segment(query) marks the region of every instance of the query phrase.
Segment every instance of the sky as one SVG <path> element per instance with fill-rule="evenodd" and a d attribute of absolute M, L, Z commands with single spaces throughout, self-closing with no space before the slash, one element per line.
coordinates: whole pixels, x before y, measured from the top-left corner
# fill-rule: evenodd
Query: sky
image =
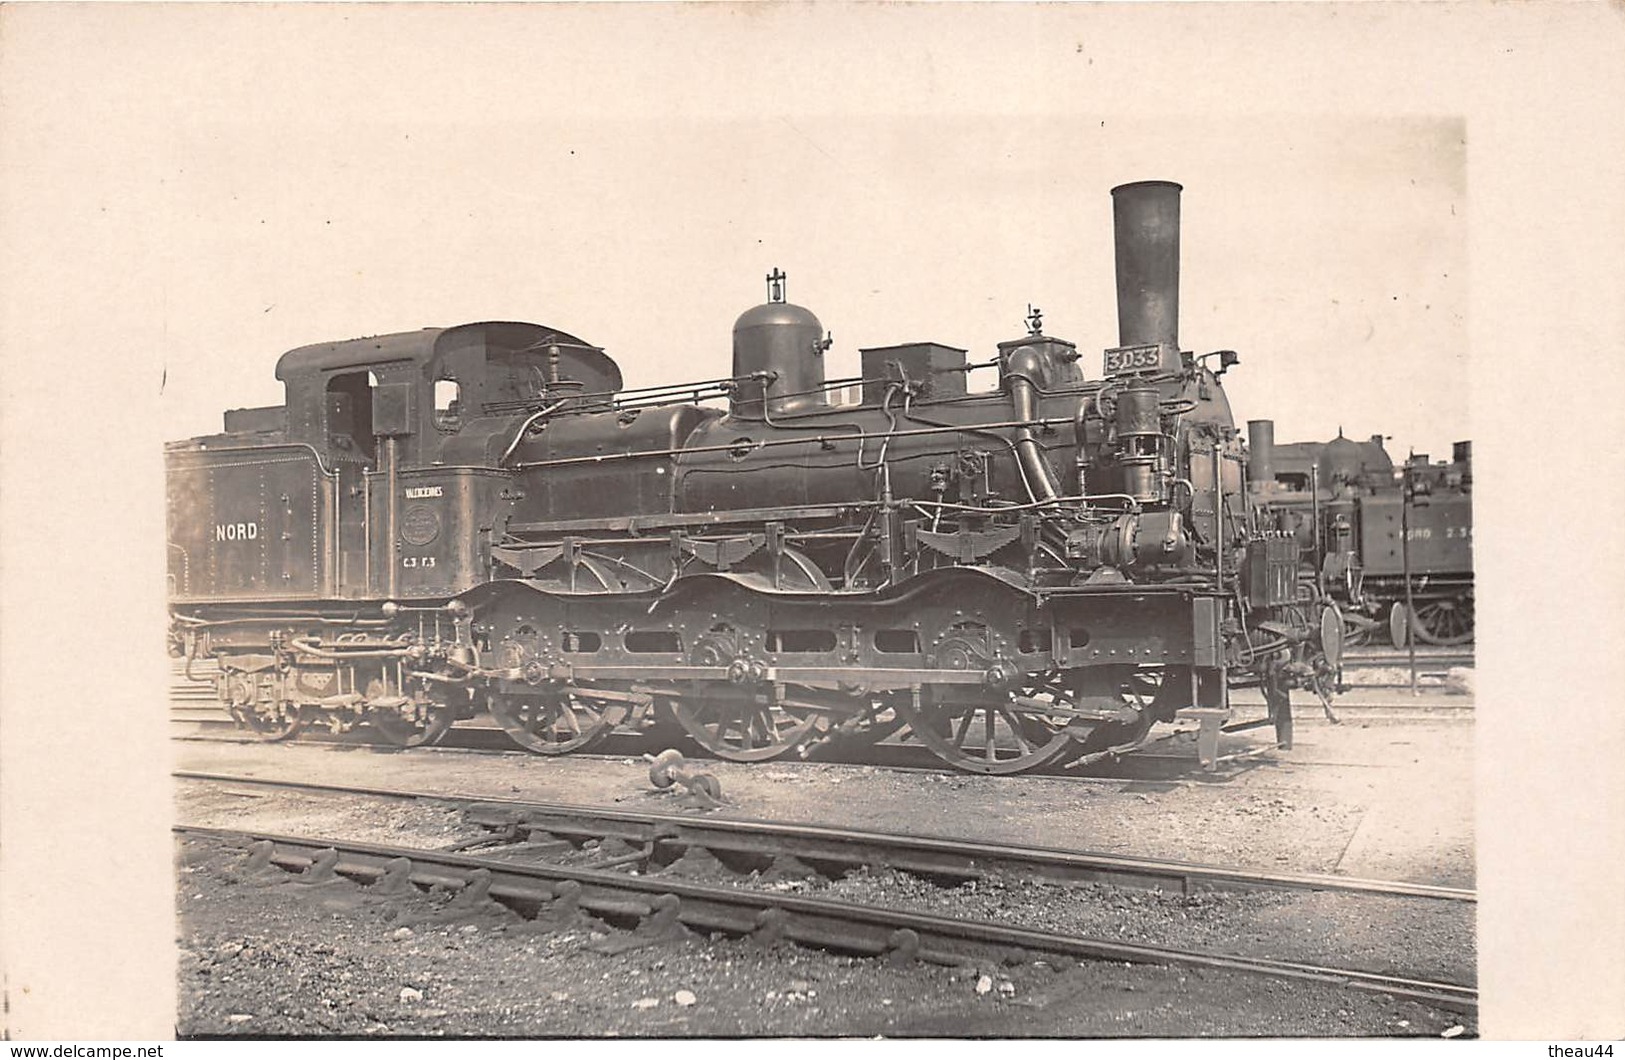
<path fill-rule="evenodd" d="M 161 1037 L 173 1032 L 173 883 L 167 767 L 162 440 L 217 431 L 223 409 L 281 403 L 272 369 L 283 351 L 309 343 L 496 318 L 552 324 L 607 348 L 634 386 L 725 374 L 732 320 L 763 297 L 773 267 L 833 334 L 831 374 L 855 371 L 859 347 L 931 339 L 987 355 L 1040 305 L 1048 333 L 1077 341 L 1091 370 L 1114 334 L 1110 187 L 1155 178 L 1185 185 L 1181 341 L 1193 351 L 1238 350 L 1225 384 L 1237 419 L 1274 418 L 1279 442 L 1385 434 L 1395 455 L 1474 440 L 1480 916 L 1480 981 L 1488 1037 L 1614 1039 L 1625 971 L 1618 865 L 1625 863 L 1624 712 L 1624 495 L 1608 476 L 1618 462 L 1625 317 L 1625 8 L 1619 4 L 1463 3 L 1079 4 L 0 4 L 0 834 L 0 1017 L 13 1037 Z M 105 835 L 109 793 L 117 793 L 117 872 L 107 872 L 103 844 L 62 844 L 61 835 Z"/>
<path fill-rule="evenodd" d="M 857 375 L 859 347 L 934 339 L 990 357 L 997 342 L 1021 335 L 1027 304 L 1042 307 L 1049 332 L 1079 343 L 1097 373 L 1100 349 L 1116 344 L 1109 188 L 1132 179 L 1171 179 L 1183 184 L 1182 341 L 1191 350 L 1237 349 L 1243 362 L 1225 378 L 1237 419 L 1274 418 L 1281 441 L 1386 434 L 1398 448 L 1439 453 L 1472 434 L 1467 402 L 1465 128 L 1459 119 L 1192 118 L 1120 119 L 1113 115 L 1005 116 L 780 115 L 727 118 L 562 119 L 523 97 L 470 111 L 470 120 L 421 122 L 274 112 L 255 122 L 180 122 L 116 210 L 161 217 L 165 317 L 162 348 L 137 351 L 164 374 L 164 427 L 173 438 L 217 431 L 221 408 L 281 403 L 271 369 L 282 350 L 307 343 L 485 319 L 523 319 L 555 325 L 605 347 L 633 386 L 726 375 L 733 318 L 764 297 L 767 271 L 785 269 L 791 299 L 812 308 L 834 336 L 829 375 Z"/>
<path fill-rule="evenodd" d="M 223 408 L 281 403 L 272 368 L 282 351 L 309 343 L 494 318 L 553 324 L 607 348 L 632 386 L 726 374 L 732 320 L 764 297 L 763 275 L 784 268 L 792 299 L 814 310 L 834 336 L 830 373 L 857 374 L 858 348 L 929 338 L 990 356 L 996 342 L 1021 335 L 1027 304 L 1042 307 L 1049 332 L 1079 343 L 1098 372 L 1098 351 L 1115 343 L 1109 188 L 1134 179 L 1172 180 L 1185 185 L 1181 339 L 1192 350 L 1237 349 L 1243 363 L 1225 379 L 1238 420 L 1273 417 L 1281 442 L 1388 434 L 1396 448 L 1442 453 L 1474 432 L 1468 405 L 1467 126 L 1460 113 L 1298 112 L 1191 94 L 1155 98 L 1163 77 L 1124 81 L 1121 73 L 1225 62 L 1225 37 L 1133 35 L 1160 16 L 1014 5 L 971 38 L 959 24 L 973 9 L 909 17 L 907 8 L 866 8 L 868 35 L 849 7 L 655 8 L 652 14 L 468 8 L 466 14 L 382 7 L 158 9 L 97 12 L 75 17 L 64 35 L 80 76 L 51 76 L 50 110 L 19 109 L 30 215 L 51 218 L 53 244 L 82 251 L 63 266 L 96 274 L 94 319 L 74 327 L 108 335 L 160 392 L 165 437 L 215 432 Z"/>

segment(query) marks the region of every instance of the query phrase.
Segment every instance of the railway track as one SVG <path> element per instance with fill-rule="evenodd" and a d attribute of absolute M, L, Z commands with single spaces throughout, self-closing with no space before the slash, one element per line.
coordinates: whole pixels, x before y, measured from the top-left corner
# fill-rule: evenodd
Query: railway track
<path fill-rule="evenodd" d="M 779 822 L 713 819 L 466 794 L 313 783 L 194 771 L 175 771 L 173 778 L 214 784 L 461 805 L 472 823 L 517 840 L 524 835 L 567 840 L 578 847 L 587 840 L 612 841 L 646 850 L 644 867 L 664 853 L 698 847 L 740 862 L 764 862 L 783 855 L 846 872 L 860 866 L 886 866 L 924 877 L 961 882 L 1000 873 L 1052 883 L 1104 882 L 1190 894 L 1200 890 L 1310 890 L 1452 902 L 1476 902 L 1475 890 L 1319 874 L 1289 874 L 1044 847 L 989 843 L 956 838 L 893 834 Z"/>
<path fill-rule="evenodd" d="M 627 948 L 680 937 L 685 929 L 750 937 L 764 944 L 787 942 L 857 956 L 958 965 L 980 961 L 1113 961 L 1210 969 L 1329 984 L 1352 990 L 1370 991 L 1466 1014 L 1476 1012 L 1477 990 L 1464 984 L 1428 981 L 1351 969 L 1135 943 L 776 892 L 631 874 L 637 859 L 623 856 L 591 865 L 566 865 L 334 839 L 179 825 L 175 834 L 241 847 L 249 855 L 244 873 L 278 868 L 314 884 L 341 877 L 394 894 L 437 887 L 478 899 L 489 897 L 544 922 L 586 914 L 630 931 L 619 945 Z"/>

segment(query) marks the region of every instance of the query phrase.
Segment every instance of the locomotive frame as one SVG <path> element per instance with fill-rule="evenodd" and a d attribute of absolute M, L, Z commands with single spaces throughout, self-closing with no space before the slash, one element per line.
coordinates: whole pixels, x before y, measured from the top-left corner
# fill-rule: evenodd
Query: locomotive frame
<path fill-rule="evenodd" d="M 406 747 L 439 740 L 453 722 L 487 709 L 516 742 L 543 755 L 584 750 L 618 727 L 668 718 L 714 755 L 762 761 L 836 740 L 876 740 L 904 726 L 950 766 L 995 775 L 1125 754 L 1145 745 L 1155 724 L 1188 712 L 1211 734 L 1240 684 L 1265 689 L 1267 723 L 1291 746 L 1291 688 L 1332 694 L 1344 627 L 1335 606 L 1299 577 L 1290 537 L 1256 524 L 1246 502 L 1245 455 L 1218 377 L 1238 360 L 1229 350 L 1198 357 L 1177 344 L 1179 185 L 1149 181 L 1114 189 L 1120 345 L 1104 353 L 1102 377 L 1086 379 L 1074 344 L 1044 334 L 1039 314 L 986 365 L 970 365 L 963 350 L 933 342 L 864 349 L 861 379 L 825 381 L 821 357 L 830 343 L 815 315 L 785 300 L 783 273 L 769 275 L 769 298 L 735 323 L 732 374 L 694 383 L 629 391 L 604 351 L 557 328 L 495 321 L 300 348 L 278 362 L 286 405 L 226 413 L 225 433 L 169 445 L 171 600 L 176 651 L 219 660 L 221 703 L 255 733 L 280 740 L 313 723 L 340 730 L 367 723 Z M 970 393 L 965 376 L 978 366 L 998 369 L 998 389 Z M 834 398 L 855 385 L 863 394 L 856 406 Z"/>

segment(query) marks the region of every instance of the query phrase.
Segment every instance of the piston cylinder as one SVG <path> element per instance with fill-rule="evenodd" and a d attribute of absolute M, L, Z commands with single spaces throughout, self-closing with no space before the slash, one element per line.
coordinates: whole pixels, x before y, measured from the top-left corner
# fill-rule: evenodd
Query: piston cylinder
<path fill-rule="evenodd" d="M 1113 189 L 1115 250 L 1120 345 L 1165 344 L 1178 349 L 1178 320 L 1180 185 L 1165 181 L 1147 181 L 1122 185 Z"/>

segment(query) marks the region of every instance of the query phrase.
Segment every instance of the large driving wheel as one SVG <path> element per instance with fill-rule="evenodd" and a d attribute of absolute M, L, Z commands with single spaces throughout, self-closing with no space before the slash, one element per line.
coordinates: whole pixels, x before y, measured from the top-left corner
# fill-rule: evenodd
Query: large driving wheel
<path fill-rule="evenodd" d="M 893 702 L 918 740 L 949 765 L 968 772 L 991 775 L 1013 775 L 1041 768 L 1062 759 L 1077 748 L 1070 733 L 1037 715 L 1019 708 L 1007 698 L 970 702 L 946 702 L 916 706 L 900 696 Z"/>
<path fill-rule="evenodd" d="M 494 694 L 490 697 L 489 708 L 491 715 L 511 738 L 522 747 L 542 755 L 563 755 L 587 749 L 601 741 L 613 730 L 614 724 L 599 705 L 568 692 L 532 694 Z"/>
<path fill-rule="evenodd" d="M 787 709 L 782 706 L 757 701 L 756 697 L 732 688 L 713 691 L 702 689 L 693 694 L 674 698 L 671 705 L 673 714 L 686 733 L 706 750 L 726 760 L 741 762 L 761 762 L 779 758 L 794 751 L 813 736 L 819 715 L 816 711 Z"/>

